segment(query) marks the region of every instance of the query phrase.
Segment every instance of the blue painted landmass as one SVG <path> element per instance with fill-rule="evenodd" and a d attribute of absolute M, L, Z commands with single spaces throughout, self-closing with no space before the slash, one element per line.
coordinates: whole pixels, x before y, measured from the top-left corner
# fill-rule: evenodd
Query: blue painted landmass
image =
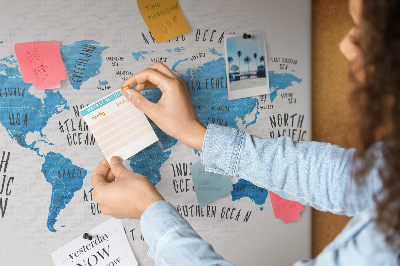
<path fill-rule="evenodd" d="M 15 55 L 10 55 L 10 56 L 0 59 L 0 62 L 11 63 L 17 63 L 17 60 Z"/>
<path fill-rule="evenodd" d="M 155 132 L 159 139 L 159 143 L 157 142 L 148 147 L 137 154 L 128 159 L 130 161 L 130 165 L 134 172 L 139 173 L 147 177 L 151 182 L 154 186 L 161 180 L 161 176 L 160 169 L 163 164 L 169 157 L 172 152 L 167 150 L 169 149 L 177 143 L 177 140 L 173 138 L 166 134 L 162 131 L 151 121 L 150 121 L 153 128 Z M 162 95 L 161 91 L 157 88 L 150 88 L 144 91 L 143 90 L 143 95 L 152 102 L 158 102 Z"/>
<path fill-rule="evenodd" d="M 173 49 L 167 49 L 164 51 L 169 52 L 177 52 L 178 53 L 185 50 L 185 48 L 183 47 L 177 47 Z"/>
<path fill-rule="evenodd" d="M 45 157 L 45 162 L 42 166 L 42 171 L 46 179 L 53 187 L 48 219 L 47 224 L 50 231 L 55 231 L 54 226 L 58 214 L 71 200 L 75 192 L 81 189 L 83 181 L 87 171 L 72 164 L 70 160 L 57 153 L 42 154 L 39 149 L 35 148 L 35 142 L 28 145 L 25 140 L 28 132 L 38 132 L 43 140 L 47 140 L 41 131 L 47 124 L 50 117 L 68 109 L 67 102 L 58 91 L 46 90 L 45 97 L 40 99 L 31 94 L 27 91 L 32 85 L 23 82 L 15 57 L 12 55 L 6 58 L 0 59 L 0 88 L 18 88 L 24 92 L 24 96 L 12 96 L 0 101 L 0 122 L 6 129 L 10 137 L 14 139 L 23 147 L 33 150 L 40 156 Z M 238 118 L 245 127 L 255 123 L 259 114 L 257 99 L 250 98 L 228 101 L 226 84 L 223 80 L 226 76 L 224 59 L 221 57 L 194 69 L 187 69 L 186 73 L 180 76 L 186 83 L 200 81 L 199 89 L 193 90 L 189 89 L 191 98 L 200 120 L 203 124 L 214 123 L 236 128 Z M 73 44 L 61 46 L 61 54 L 69 72 L 69 79 L 73 88 L 79 90 L 84 82 L 90 78 L 98 75 L 102 64 L 101 53 L 109 47 L 101 47 L 97 41 L 80 41 Z M 176 144 L 177 140 L 168 136 L 152 123 L 161 144 L 156 143 L 129 159 L 133 170 L 148 177 L 155 186 L 161 179 L 160 168 L 169 157 L 171 153 L 168 149 Z M 235 185 L 232 194 L 232 200 L 248 197 L 258 205 L 265 203 L 268 192 L 247 183 L 243 180 L 239 180 Z M 286 89 L 294 83 L 303 81 L 291 74 L 279 74 L 270 71 L 270 86 L 276 89 L 271 95 L 271 102 L 276 98 L 278 90 Z M 77 62 L 83 58 L 81 53 L 83 45 L 91 45 L 96 47 L 91 53 L 82 75 L 82 80 L 78 82 L 73 80 L 73 73 Z M 145 91 L 144 95 L 153 102 L 159 101 L 161 94 L 158 88 L 152 88 Z M 69 170 L 81 173 L 67 178 L 61 174 Z M 136 60 L 143 58 L 147 51 L 142 51 L 137 53 L 132 53 Z M 254 111 L 256 110 L 255 117 L 246 122 L 246 116 Z M 176 73 L 176 67 L 187 59 L 176 61 L 172 69 Z M 185 48 L 176 48 L 168 52 L 181 52 Z M 244 185 L 254 189 L 236 190 Z M 214 49 L 210 49 L 211 54 L 221 55 Z M 9 114 L 15 114 L 12 125 Z M 217 77 L 221 78 L 218 87 L 216 81 Z M 23 123 L 25 116 L 27 122 Z M 48 146 L 53 144 L 46 142 Z"/>
<path fill-rule="evenodd" d="M 228 100 L 226 81 L 225 60 L 221 56 L 219 59 L 208 62 L 203 65 L 193 69 L 188 69 L 185 74 L 179 75 L 182 80 L 189 83 L 189 91 L 192 102 L 195 107 L 196 112 L 201 122 L 205 125 L 209 123 L 218 124 L 234 128 L 237 128 L 237 120 L 239 119 L 243 125 L 247 125 L 249 123 L 255 123 L 259 113 L 257 111 L 255 116 L 251 121 L 247 121 L 246 116 L 251 113 L 258 107 L 258 99 L 252 98 L 246 98 L 234 100 Z M 196 89 L 191 89 L 190 82 L 193 81 L 200 80 L 200 90 Z"/>
<path fill-rule="evenodd" d="M 171 71 L 176 72 L 177 72 L 176 68 L 179 64 L 188 60 L 188 58 L 184 58 L 186 59 L 179 60 L 175 62 L 171 69 Z"/>
<path fill-rule="evenodd" d="M 252 98 L 246 98 L 234 100 L 228 100 L 227 95 L 226 78 L 225 61 L 221 54 L 214 49 L 209 49 L 210 53 L 221 57 L 213 60 L 193 69 L 189 68 L 183 75 L 175 72 L 178 65 L 188 60 L 188 58 L 179 60 L 173 64 L 171 70 L 176 73 L 181 79 L 187 83 L 191 99 L 200 120 L 204 125 L 211 123 L 237 128 L 237 120 L 246 127 L 256 123 L 259 113 L 259 104 L 258 99 Z M 156 143 L 130 159 L 132 168 L 142 174 L 149 177 L 154 186 L 161 180 L 160 167 L 169 157 L 171 152 L 164 151 L 176 144 L 176 140 L 167 135 L 154 125 L 156 129 L 156 132 L 162 143 L 163 149 Z M 255 204 L 260 205 L 264 204 L 268 195 L 268 191 L 258 187 L 243 179 L 239 179 L 232 192 L 232 200 L 234 201 L 244 197 L 250 198 Z M 302 82 L 302 80 L 291 74 L 280 74 L 269 70 L 270 87 L 276 88 L 271 95 L 271 104 L 276 97 L 278 90 L 283 90 L 293 85 L 293 82 Z M 154 87 L 143 92 L 144 95 L 153 102 L 157 102 L 161 96 L 161 92 Z M 175 48 L 174 50 L 168 49 L 167 52 L 177 51 L 181 48 Z M 254 117 L 245 117 L 253 112 L 255 111 Z M 198 86 L 196 82 L 200 82 Z"/>
<path fill-rule="evenodd" d="M 100 80 L 98 81 L 99 83 L 99 85 L 108 85 L 109 84 L 107 80 L 102 80 L 104 81 Z"/>
<path fill-rule="evenodd" d="M 250 182 L 243 179 L 239 179 L 239 181 L 235 184 L 233 184 L 233 190 L 231 193 L 232 197 L 232 201 L 235 201 L 244 197 L 247 197 L 251 199 L 255 204 L 259 205 L 263 205 L 265 202 L 268 195 L 268 190 L 256 186 Z M 260 207 L 261 211 L 264 208 Z"/>
<path fill-rule="evenodd" d="M 69 110 L 66 99 L 62 97 L 61 93 L 56 90 L 44 90 L 44 97 L 40 98 L 33 95 L 28 91 L 32 85 L 23 81 L 15 55 L 0 59 L 0 92 L 4 94 L 8 91 L 8 97 L 0 99 L 0 124 L 6 129 L 9 136 L 17 141 L 20 146 L 35 151 L 37 155 L 45 158 L 45 162 L 42 166 L 42 171 L 47 181 L 53 186 L 51 200 L 47 222 L 48 230 L 55 232 L 54 225 L 59 212 L 69 203 L 73 196 L 75 191 L 79 190 L 82 186 L 84 177 L 87 175 L 87 171 L 72 164 L 70 160 L 61 155 L 52 152 L 45 154 L 39 148 L 35 147 L 36 141 L 42 141 L 48 146 L 55 145 L 47 141 L 47 138 L 42 131 L 52 116 L 60 113 L 64 110 Z M 97 74 L 101 65 L 98 55 L 94 54 L 93 63 L 89 69 L 88 76 Z M 68 46 L 63 52 L 64 61 L 71 62 L 70 58 L 77 58 L 75 53 L 79 50 Z M 28 144 L 26 141 L 27 133 L 40 133 L 40 139 Z M 85 43 L 97 43 L 93 41 L 85 41 Z M 102 52 L 102 47 L 97 50 Z M 60 170 L 62 175 L 58 176 Z M 74 43 L 79 47 L 78 42 Z"/>
<path fill-rule="evenodd" d="M 51 232 L 55 232 L 54 226 L 57 220 L 56 218 L 62 209 L 64 209 L 74 196 L 74 193 L 82 188 L 84 178 L 87 174 L 86 170 L 72 164 L 71 160 L 58 153 L 50 152 L 45 156 L 45 161 L 42 166 L 42 172 L 46 179 L 46 181 L 52 185 L 52 193 L 47 222 L 47 227 Z"/>
<path fill-rule="evenodd" d="M 276 98 L 277 97 L 277 93 L 279 90 L 283 90 L 293 85 L 293 82 L 301 83 L 303 80 L 291 74 L 286 73 L 280 74 L 273 71 L 268 71 L 269 77 L 269 84 L 271 88 L 275 88 L 275 89 L 270 95 L 271 104 Z"/>
<path fill-rule="evenodd" d="M 205 83 L 206 78 L 210 80 L 216 77 L 225 77 L 225 65 L 223 57 L 209 62 L 195 69 L 187 69 L 186 74 L 181 75 L 177 73 L 183 81 L 198 80 L 203 81 L 200 90 L 195 92 L 190 91 L 190 96 L 200 120 L 203 124 L 207 125 L 210 121 L 210 117 L 214 119 L 219 119 L 227 126 L 237 128 L 236 119 L 239 117 L 244 125 L 246 122 L 245 116 L 253 111 L 258 105 L 258 99 L 248 98 L 240 100 L 228 101 L 226 85 L 222 85 L 225 81 L 221 82 L 221 87 L 218 89 L 213 89 Z M 177 143 L 176 139 L 170 137 L 153 124 L 156 133 L 161 141 L 162 149 L 158 143 L 152 145 L 141 152 L 130 158 L 130 164 L 133 170 L 149 178 L 155 186 L 161 179 L 160 168 L 164 162 L 170 157 L 170 151 L 165 151 Z M 161 93 L 159 89 L 155 88 L 151 88 L 144 91 L 143 95 L 151 101 L 156 103 L 161 97 Z M 214 106 L 228 106 L 229 111 L 218 112 Z M 171 70 L 175 72 L 178 64 L 186 61 L 188 59 L 184 59 L 176 62 Z M 255 118 L 251 122 L 255 122 L 257 115 Z"/>
<path fill-rule="evenodd" d="M 20 146 L 30 149 L 36 152 L 39 156 L 43 156 L 35 146 L 35 140 L 33 143 L 27 144 L 25 139 L 28 133 L 32 133 L 37 132 L 45 139 L 41 130 L 47 125 L 48 120 L 54 115 L 60 113 L 64 110 L 69 110 L 67 102 L 58 91 L 48 90 L 44 90 L 45 96 L 43 99 L 38 98 L 30 93 L 28 91 L 32 84 L 24 82 L 20 73 L 18 65 L 14 61 L 15 66 L 4 64 L 0 62 L 0 66 L 8 75 L 0 74 L 0 88 L 4 90 L 10 88 L 19 88 L 21 95 L 12 95 L 6 98 L 0 99 L 0 124 L 5 127 L 9 136 L 17 141 Z"/>
<path fill-rule="evenodd" d="M 175 52 L 180 52 L 185 50 L 186 49 L 182 47 L 178 47 L 172 50 Z"/>
<path fill-rule="evenodd" d="M 133 171 L 137 173 L 141 174 L 147 177 L 151 182 L 154 186 L 161 181 L 161 176 L 160 169 L 164 162 L 170 157 L 171 151 L 166 151 L 159 146 L 159 143 L 155 143 L 140 152 L 132 157 L 128 159 L 130 161 L 130 165 Z"/>
<path fill-rule="evenodd" d="M 132 52 L 133 57 L 136 59 L 137 62 L 140 58 L 144 59 L 145 57 L 143 56 L 149 52 L 147 51 L 140 51 L 136 52 Z"/>
<path fill-rule="evenodd" d="M 67 68 L 68 75 L 70 83 L 74 89 L 79 90 L 85 81 L 89 80 L 89 78 L 97 76 L 100 72 L 100 68 L 102 65 L 102 52 L 109 47 L 104 46 L 100 46 L 98 42 L 91 40 L 85 40 L 79 41 L 69 45 L 63 45 L 59 48 L 64 62 Z"/>
<path fill-rule="evenodd" d="M 218 52 L 215 48 L 213 48 L 209 50 L 211 54 L 213 54 L 219 56 L 223 56 L 223 54 Z"/>

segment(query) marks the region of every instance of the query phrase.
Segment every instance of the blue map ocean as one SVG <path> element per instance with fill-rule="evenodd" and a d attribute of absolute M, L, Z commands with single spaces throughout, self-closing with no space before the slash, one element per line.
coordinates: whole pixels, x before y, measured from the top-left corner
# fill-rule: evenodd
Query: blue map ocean
<path fill-rule="evenodd" d="M 54 226 L 61 210 L 65 208 L 77 192 L 82 188 L 83 180 L 87 175 L 87 170 L 73 164 L 70 159 L 59 153 L 52 152 L 44 153 L 37 147 L 36 142 L 27 143 L 26 138 L 29 133 L 38 133 L 41 137 L 40 141 L 44 142 L 49 148 L 55 144 L 48 142 L 42 131 L 51 117 L 69 109 L 68 103 L 57 90 L 45 90 L 43 99 L 28 93 L 32 85 L 23 82 L 16 58 L 13 54 L 5 58 L 0 59 L 0 93 L 10 94 L 0 100 L 0 123 L 7 131 L 9 137 L 13 139 L 22 147 L 32 150 L 39 156 L 43 158 L 42 172 L 45 178 L 52 186 L 52 192 L 47 220 L 47 226 L 50 231 L 55 232 Z M 205 125 L 209 123 L 216 123 L 237 129 L 237 120 L 246 127 L 256 123 L 259 113 L 259 100 L 254 98 L 247 98 L 228 101 L 226 85 L 221 81 L 226 75 L 224 58 L 214 49 L 210 49 L 209 53 L 218 57 L 195 68 L 188 68 L 184 74 L 177 73 L 176 68 L 189 58 L 178 60 L 171 69 L 184 81 L 188 84 L 190 96 L 200 121 Z M 99 74 L 103 62 L 102 53 L 108 48 L 93 40 L 83 40 L 67 45 L 62 45 L 60 50 L 67 69 L 69 81 L 74 90 L 80 90 L 83 83 Z M 170 148 L 176 144 L 177 140 L 167 135 L 152 123 L 161 144 L 157 143 L 153 144 L 131 158 L 130 163 L 133 170 L 147 177 L 155 186 L 161 179 L 160 168 L 171 155 Z M 232 193 L 232 201 L 246 197 L 250 198 L 255 204 L 260 206 L 264 204 L 268 194 L 267 190 L 256 187 L 247 181 L 240 179 L 234 186 Z M 269 71 L 270 86 L 275 88 L 274 92 L 270 94 L 271 103 L 276 99 L 278 90 L 284 90 L 295 82 L 299 83 L 303 81 L 292 74 L 281 74 Z M 77 60 L 82 57 L 82 47 L 93 47 L 90 58 L 79 80 L 73 78 L 73 73 Z M 161 91 L 155 87 L 145 91 L 144 95 L 150 100 L 156 102 L 161 98 Z M 131 53 L 135 60 L 144 59 L 153 52 L 146 51 L 136 51 Z M 165 52 L 181 53 L 186 49 L 178 47 Z M 195 89 L 191 89 L 190 83 L 198 81 L 200 85 Z M 108 84 L 106 80 L 101 80 L 98 84 Z M 214 80 L 214 85 L 203 82 Z M 18 87 L 19 93 L 11 93 Z M 216 79 L 222 78 L 218 84 Z"/>

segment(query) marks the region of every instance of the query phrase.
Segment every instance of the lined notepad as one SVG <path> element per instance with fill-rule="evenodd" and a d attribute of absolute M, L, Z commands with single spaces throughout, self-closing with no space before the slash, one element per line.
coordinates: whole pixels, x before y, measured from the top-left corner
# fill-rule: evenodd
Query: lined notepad
<path fill-rule="evenodd" d="M 138 109 L 118 90 L 81 110 L 80 112 L 93 134 L 105 157 L 109 161 L 112 156 L 117 156 L 125 160 L 157 141 L 159 140 L 143 112 Z"/>

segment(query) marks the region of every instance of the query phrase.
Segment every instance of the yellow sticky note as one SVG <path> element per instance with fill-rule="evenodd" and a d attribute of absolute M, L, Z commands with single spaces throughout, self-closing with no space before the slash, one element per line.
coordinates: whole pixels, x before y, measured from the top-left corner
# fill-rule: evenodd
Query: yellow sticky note
<path fill-rule="evenodd" d="M 139 10 L 145 22 L 152 34 L 157 43 L 160 43 L 185 34 L 191 31 L 188 25 L 180 7 L 178 0 L 137 0 Z"/>

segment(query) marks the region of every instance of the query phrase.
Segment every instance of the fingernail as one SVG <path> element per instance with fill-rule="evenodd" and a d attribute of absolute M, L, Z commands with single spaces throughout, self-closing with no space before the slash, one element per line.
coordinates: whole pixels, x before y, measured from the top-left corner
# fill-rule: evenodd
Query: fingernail
<path fill-rule="evenodd" d="M 121 85 L 120 89 L 122 93 L 124 90 L 130 89 L 129 88 L 129 86 L 126 86 L 122 87 Z"/>
<path fill-rule="evenodd" d="M 112 165 L 122 163 L 122 159 L 120 157 L 114 156 L 110 159 L 110 164 L 114 164 Z"/>
<path fill-rule="evenodd" d="M 129 101 L 131 99 L 132 95 L 132 90 L 128 89 L 126 90 L 124 90 L 125 95 L 128 99 Z"/>

